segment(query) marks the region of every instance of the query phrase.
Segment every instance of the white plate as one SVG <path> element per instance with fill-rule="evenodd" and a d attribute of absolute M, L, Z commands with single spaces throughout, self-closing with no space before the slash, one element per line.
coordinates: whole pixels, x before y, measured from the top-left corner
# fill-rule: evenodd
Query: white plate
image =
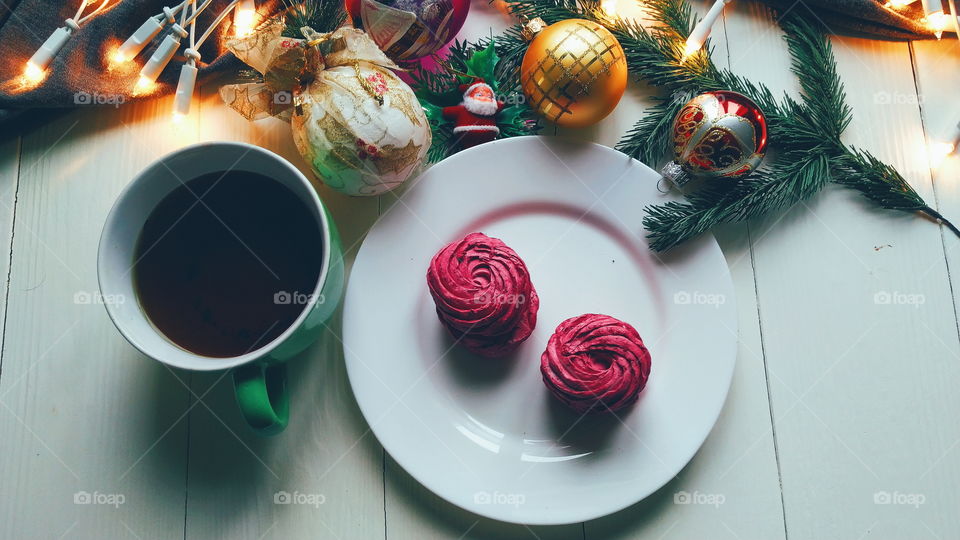
<path fill-rule="evenodd" d="M 655 189 L 659 174 L 608 147 L 550 137 L 522 137 L 485 144 L 458 154 L 429 169 L 374 226 L 362 245 L 352 270 L 344 309 L 344 348 L 349 379 L 364 417 L 389 454 L 421 483 L 448 501 L 483 516 L 514 523 L 559 524 L 578 522 L 609 514 L 643 499 L 674 477 L 694 455 L 715 423 L 728 391 L 736 357 L 737 323 L 730 272 L 715 240 L 709 233 L 658 259 L 647 249 L 641 222 L 644 205 L 668 200 Z M 501 239 L 525 260 L 541 302 L 536 330 L 514 355 L 498 361 L 477 357 L 455 345 L 439 322 L 424 279 L 430 259 L 442 246 L 476 230 Z M 558 322 L 583 313 L 605 313 L 630 323 L 638 330 L 652 354 L 651 378 L 637 403 L 617 416 L 591 414 L 581 419 L 549 396 L 539 373 L 540 355 Z"/>

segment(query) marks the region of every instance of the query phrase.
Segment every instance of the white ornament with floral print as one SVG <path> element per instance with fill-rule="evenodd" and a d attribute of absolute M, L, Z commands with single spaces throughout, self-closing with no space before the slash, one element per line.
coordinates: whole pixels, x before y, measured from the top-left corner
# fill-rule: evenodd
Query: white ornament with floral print
<path fill-rule="evenodd" d="M 415 173 L 423 162 L 431 142 L 431 131 L 423 110 L 411 88 L 389 70 L 367 62 L 361 62 L 351 66 L 332 67 L 319 72 L 316 79 L 296 98 L 297 102 L 291 121 L 295 145 L 319 178 L 333 189 L 353 196 L 373 196 L 394 189 Z"/>

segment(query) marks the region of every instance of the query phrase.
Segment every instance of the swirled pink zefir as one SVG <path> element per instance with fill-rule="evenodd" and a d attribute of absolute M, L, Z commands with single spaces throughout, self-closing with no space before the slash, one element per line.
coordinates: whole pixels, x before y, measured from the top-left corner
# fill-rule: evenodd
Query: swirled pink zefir
<path fill-rule="evenodd" d="M 634 403 L 647 383 L 651 368 L 651 357 L 639 334 L 631 325 L 610 316 L 598 314 L 584 314 L 564 321 L 557 327 L 541 357 L 541 371 L 544 383 L 554 396 L 571 408 L 581 413 L 589 411 L 598 412 L 615 411 Z"/>
<path fill-rule="evenodd" d="M 475 353 L 489 357 L 501 356 L 509 353 L 530 336 L 536 324 L 539 300 L 524 262 L 513 250 L 498 239 L 489 237 L 481 233 L 471 233 L 462 239 L 447 245 L 432 258 L 427 274 L 427 284 L 441 321 L 459 343 Z"/>

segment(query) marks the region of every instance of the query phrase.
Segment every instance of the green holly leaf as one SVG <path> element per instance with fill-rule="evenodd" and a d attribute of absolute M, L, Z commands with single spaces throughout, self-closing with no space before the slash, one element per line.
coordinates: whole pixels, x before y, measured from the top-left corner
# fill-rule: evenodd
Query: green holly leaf
<path fill-rule="evenodd" d="M 462 98 L 462 94 L 456 86 L 445 92 L 432 92 L 424 88 L 416 90 L 415 94 L 421 102 L 428 102 L 441 107 L 459 104 Z"/>
<path fill-rule="evenodd" d="M 421 101 L 421 105 L 427 118 L 428 122 L 432 125 L 439 125 L 445 122 L 442 113 L 442 108 L 427 101 Z"/>
<path fill-rule="evenodd" d="M 514 105 L 513 106 L 507 107 L 501 110 L 497 118 L 498 124 L 513 125 L 517 123 L 518 119 L 522 121 L 521 116 L 525 109 L 525 106 Z"/>
<path fill-rule="evenodd" d="M 482 50 L 476 50 L 465 63 L 467 67 L 467 73 L 473 76 L 481 78 L 488 84 L 492 86 L 496 85 L 496 78 L 494 74 L 496 66 L 499 61 L 499 57 L 496 52 L 493 40 L 491 40 L 487 47 Z"/>

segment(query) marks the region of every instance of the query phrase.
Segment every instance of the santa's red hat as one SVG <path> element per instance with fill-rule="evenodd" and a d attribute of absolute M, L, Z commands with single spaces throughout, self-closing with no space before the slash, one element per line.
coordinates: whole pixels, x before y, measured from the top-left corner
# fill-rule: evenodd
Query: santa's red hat
<path fill-rule="evenodd" d="M 478 84 L 487 84 L 482 78 L 476 77 L 474 79 L 465 83 L 459 85 L 458 88 L 459 92 L 466 93 L 469 89 Z"/>

